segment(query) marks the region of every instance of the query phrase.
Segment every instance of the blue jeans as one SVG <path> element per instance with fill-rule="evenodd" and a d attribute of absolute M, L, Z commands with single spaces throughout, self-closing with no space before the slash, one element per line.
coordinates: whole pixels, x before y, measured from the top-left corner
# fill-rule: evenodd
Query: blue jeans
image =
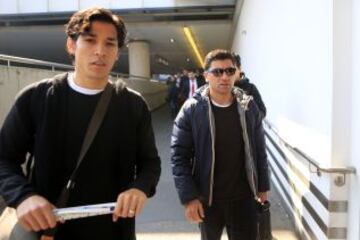
<path fill-rule="evenodd" d="M 201 235 L 201 240 L 220 240 L 224 227 L 226 229 L 229 240 L 256 240 L 257 236 L 257 214 L 255 201 L 253 197 L 247 197 L 243 199 L 225 202 L 213 202 L 212 207 L 206 206 L 204 203 L 205 218 L 203 222 L 199 224 Z"/>

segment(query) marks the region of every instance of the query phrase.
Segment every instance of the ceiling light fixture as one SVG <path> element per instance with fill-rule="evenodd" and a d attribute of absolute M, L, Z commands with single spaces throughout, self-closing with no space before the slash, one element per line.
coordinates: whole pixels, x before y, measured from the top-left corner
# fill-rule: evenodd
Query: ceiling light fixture
<path fill-rule="evenodd" d="M 162 64 L 166 66 L 169 66 L 169 64 L 168 60 L 159 55 L 155 55 L 155 58 L 157 62 Z"/>
<path fill-rule="evenodd" d="M 170 38 L 170 42 L 173 43 L 175 42 L 174 38 Z"/>
<path fill-rule="evenodd" d="M 201 66 L 204 67 L 203 57 L 202 56 L 196 43 L 195 42 L 193 35 L 189 27 L 183 27 L 183 30 L 187 39 L 191 46 Z"/>

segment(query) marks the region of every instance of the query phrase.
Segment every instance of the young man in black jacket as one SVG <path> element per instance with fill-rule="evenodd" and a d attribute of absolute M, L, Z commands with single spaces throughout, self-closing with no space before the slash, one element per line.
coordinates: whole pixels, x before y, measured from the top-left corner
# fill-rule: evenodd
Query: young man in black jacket
<path fill-rule="evenodd" d="M 263 117 L 263 119 L 266 115 L 266 107 L 257 88 L 256 88 L 255 84 L 249 82 L 251 81 L 246 77 L 244 72 L 242 71 L 241 70 L 241 59 L 239 55 L 234 55 L 236 62 L 235 60 L 235 65 L 237 70 L 236 75 L 236 79 L 234 85 L 237 87 L 241 88 L 247 95 L 251 95 L 252 96 L 260 111 Z"/>
<path fill-rule="evenodd" d="M 71 190 L 67 206 L 112 202 L 117 201 L 114 214 L 68 221 L 63 224 L 57 222 L 52 211 L 62 189 L 65 185 L 75 167 L 86 130 L 97 103 L 105 87 L 109 82 L 109 74 L 120 53 L 120 49 L 124 44 L 127 31 L 122 20 L 108 10 L 101 8 L 90 8 L 78 12 L 73 15 L 66 27 L 67 37 L 67 50 L 73 60 L 75 71 L 44 80 L 29 86 L 19 94 L 1 129 L 0 136 L 0 192 L 9 206 L 15 208 L 20 224 L 27 230 L 38 232 L 57 226 L 55 239 L 120 239 L 131 240 L 135 239 L 135 222 L 134 217 L 139 215 L 147 198 L 153 196 L 160 174 L 160 161 L 155 144 L 150 113 L 146 104 L 141 96 L 127 88 L 120 82 L 111 85 L 112 96 L 102 123 L 79 168 L 75 183 Z M 34 163 L 33 176 L 30 182 L 23 174 L 20 166 L 29 152 L 34 153 Z"/>
<path fill-rule="evenodd" d="M 264 132 L 262 126 L 262 117 L 251 97 L 247 96 L 238 88 L 233 87 L 236 76 L 235 61 L 233 54 L 225 50 L 214 50 L 207 54 L 205 61 L 204 75 L 208 84 L 199 90 L 194 97 L 186 101 L 175 121 L 171 141 L 171 157 L 173 174 L 180 199 L 185 208 L 185 215 L 189 221 L 200 224 L 202 240 L 219 240 L 225 226 L 230 240 L 257 240 L 257 229 L 256 200 L 267 201 L 269 186 L 268 165 L 265 147 Z"/>

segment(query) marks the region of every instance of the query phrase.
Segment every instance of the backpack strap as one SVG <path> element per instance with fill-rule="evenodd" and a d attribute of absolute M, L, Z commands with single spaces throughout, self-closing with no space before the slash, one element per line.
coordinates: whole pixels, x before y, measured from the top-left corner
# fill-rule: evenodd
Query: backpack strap
<path fill-rule="evenodd" d="M 67 183 L 64 187 L 58 200 L 56 206 L 60 208 L 65 207 L 68 201 L 71 189 L 75 186 L 75 180 L 80 166 L 87 152 L 90 147 L 92 142 L 95 137 L 102 122 L 108 107 L 112 94 L 112 88 L 113 90 L 112 84 L 108 83 L 105 88 L 97 104 L 87 129 L 82 145 L 76 166 L 71 175 Z M 43 235 L 51 237 L 55 235 L 56 227 L 55 228 L 46 230 Z"/>

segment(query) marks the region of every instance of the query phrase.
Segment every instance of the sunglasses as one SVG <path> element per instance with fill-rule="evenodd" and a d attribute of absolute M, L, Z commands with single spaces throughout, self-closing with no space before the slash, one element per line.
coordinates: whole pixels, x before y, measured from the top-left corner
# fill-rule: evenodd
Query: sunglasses
<path fill-rule="evenodd" d="M 220 68 L 215 68 L 211 69 L 211 67 L 207 72 L 213 73 L 212 74 L 216 77 L 221 77 L 225 71 L 225 74 L 228 76 L 233 76 L 235 74 L 236 70 L 236 68 L 232 67 L 228 67 L 230 68 L 224 68 L 226 69 Z"/>

